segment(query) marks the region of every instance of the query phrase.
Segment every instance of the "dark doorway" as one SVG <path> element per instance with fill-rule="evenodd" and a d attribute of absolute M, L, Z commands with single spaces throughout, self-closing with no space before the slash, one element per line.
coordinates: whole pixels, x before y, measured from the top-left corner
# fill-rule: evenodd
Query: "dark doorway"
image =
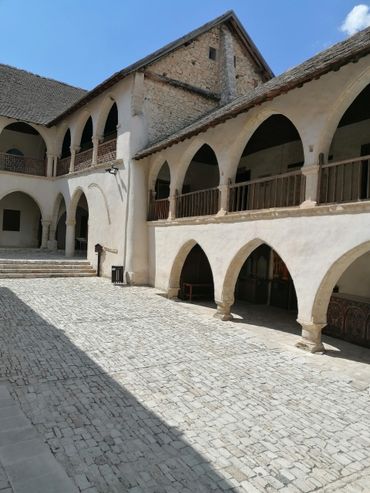
<path fill-rule="evenodd" d="M 293 281 L 285 264 L 276 252 L 267 245 L 263 244 L 251 253 L 242 267 L 236 284 L 235 293 L 235 299 L 255 304 L 262 304 L 269 305 L 289 310 L 297 310 L 297 300 Z"/>
<path fill-rule="evenodd" d="M 184 263 L 180 278 L 180 289 L 179 298 L 191 301 L 196 299 L 213 300 L 214 296 L 214 287 L 212 270 L 207 257 L 202 249 L 199 245 L 195 245 L 189 253 Z"/>

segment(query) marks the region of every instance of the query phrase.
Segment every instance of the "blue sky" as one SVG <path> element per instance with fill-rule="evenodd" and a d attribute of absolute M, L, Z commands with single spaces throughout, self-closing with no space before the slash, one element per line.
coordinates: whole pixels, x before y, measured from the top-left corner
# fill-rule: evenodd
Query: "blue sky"
<path fill-rule="evenodd" d="M 81 87 L 90 89 L 116 71 L 159 48 L 169 42 L 230 9 L 235 11 L 274 72 L 278 74 L 348 36 L 339 29 L 346 16 L 356 5 L 364 4 L 365 15 L 367 2 L 346 0 L 134 0 L 0 0 L 0 17 L 1 21 L 0 40 L 1 51 L 0 62 L 8 64 Z"/>

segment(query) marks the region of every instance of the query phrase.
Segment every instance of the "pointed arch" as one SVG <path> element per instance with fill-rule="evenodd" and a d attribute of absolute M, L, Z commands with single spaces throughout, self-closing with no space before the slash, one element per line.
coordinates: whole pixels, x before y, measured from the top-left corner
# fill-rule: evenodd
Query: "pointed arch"
<path fill-rule="evenodd" d="M 312 318 L 315 323 L 321 323 L 326 326 L 327 318 L 327 312 L 331 296 L 334 288 L 340 278 L 349 267 L 361 256 L 370 251 L 370 241 L 366 241 L 350 250 L 335 260 L 326 272 L 321 281 L 314 300 L 312 311 Z"/>
<path fill-rule="evenodd" d="M 175 186 L 179 193 L 187 193 L 183 191 L 185 190 L 195 191 L 199 190 L 206 189 L 218 186 L 220 181 L 220 172 L 218 160 L 216 153 L 212 146 L 204 142 L 196 142 L 191 144 L 182 158 L 182 164 L 178 169 L 177 175 L 175 178 Z"/>
<path fill-rule="evenodd" d="M 277 254 L 286 266 L 290 274 L 292 272 L 286 259 L 281 255 L 277 249 L 268 242 L 265 241 L 260 238 L 255 238 L 240 248 L 231 261 L 226 271 L 222 285 L 221 296 L 220 302 L 232 305 L 235 299 L 235 289 L 238 277 L 243 266 L 250 255 L 259 247 L 263 245 L 266 245 Z M 294 278 L 291 275 L 293 284 L 295 286 Z"/>
<path fill-rule="evenodd" d="M 180 280 L 183 267 L 188 256 L 195 246 L 197 246 L 201 249 L 208 261 L 212 275 L 212 279 L 214 279 L 213 270 L 209 260 L 209 258 L 205 250 L 199 242 L 193 239 L 190 239 L 183 244 L 178 251 L 172 263 L 168 284 L 168 291 L 176 296 L 178 291 L 180 288 Z"/>
<path fill-rule="evenodd" d="M 257 119 L 250 131 L 249 136 L 245 141 L 241 151 L 236 169 L 234 169 L 231 177 L 234 182 L 241 182 L 259 178 L 262 176 L 275 175 L 286 172 L 294 167 L 301 167 L 304 162 L 304 150 L 301 135 L 293 121 L 284 114 L 275 112 L 268 116 L 264 115 L 263 121 Z"/>

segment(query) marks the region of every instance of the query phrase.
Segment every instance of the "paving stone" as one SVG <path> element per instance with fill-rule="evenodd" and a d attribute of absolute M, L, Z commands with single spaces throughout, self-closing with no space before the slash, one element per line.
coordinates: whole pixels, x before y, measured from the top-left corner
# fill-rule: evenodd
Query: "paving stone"
<path fill-rule="evenodd" d="M 0 379 L 7 379 L 7 385 L 0 385 L 0 456 L 19 492 L 53 491 L 46 487 L 55 466 L 57 479 L 64 471 L 71 477 L 68 485 L 64 475 L 55 493 L 68 493 L 68 488 L 89 493 L 140 492 L 258 492 L 349 491 L 349 486 L 368 493 L 368 469 L 370 462 L 370 394 L 364 385 L 353 385 L 353 378 L 340 378 L 331 369 L 331 359 L 302 356 L 295 349 L 274 343 L 274 349 L 268 348 L 262 335 L 257 337 L 248 324 L 233 322 L 223 323 L 189 307 L 165 299 L 149 288 L 112 286 L 106 279 L 62 279 L 8 280 L 0 282 Z M 47 452 L 53 453 L 60 466 L 45 465 L 45 474 L 26 481 L 15 481 L 22 476 L 22 461 L 26 474 L 35 453 L 48 458 Z M 295 322 L 284 313 L 284 321 L 277 319 L 276 327 L 285 327 Z M 27 417 L 10 412 L 13 400 Z M 260 333 L 264 331 L 264 313 L 257 313 Z M 21 439 L 35 446 L 20 446 Z M 33 442 L 36 428 L 41 439 Z"/>

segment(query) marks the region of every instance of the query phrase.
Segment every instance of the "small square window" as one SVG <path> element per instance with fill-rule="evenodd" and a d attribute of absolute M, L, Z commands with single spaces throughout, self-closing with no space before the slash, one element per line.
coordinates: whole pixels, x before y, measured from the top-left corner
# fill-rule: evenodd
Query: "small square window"
<path fill-rule="evenodd" d="M 2 230 L 5 231 L 20 231 L 20 211 L 18 210 L 12 210 L 4 209 L 3 214 L 3 225 Z"/>
<path fill-rule="evenodd" d="M 217 50 L 215 48 L 211 47 L 209 47 L 209 59 L 214 60 L 216 60 L 217 56 Z"/>

